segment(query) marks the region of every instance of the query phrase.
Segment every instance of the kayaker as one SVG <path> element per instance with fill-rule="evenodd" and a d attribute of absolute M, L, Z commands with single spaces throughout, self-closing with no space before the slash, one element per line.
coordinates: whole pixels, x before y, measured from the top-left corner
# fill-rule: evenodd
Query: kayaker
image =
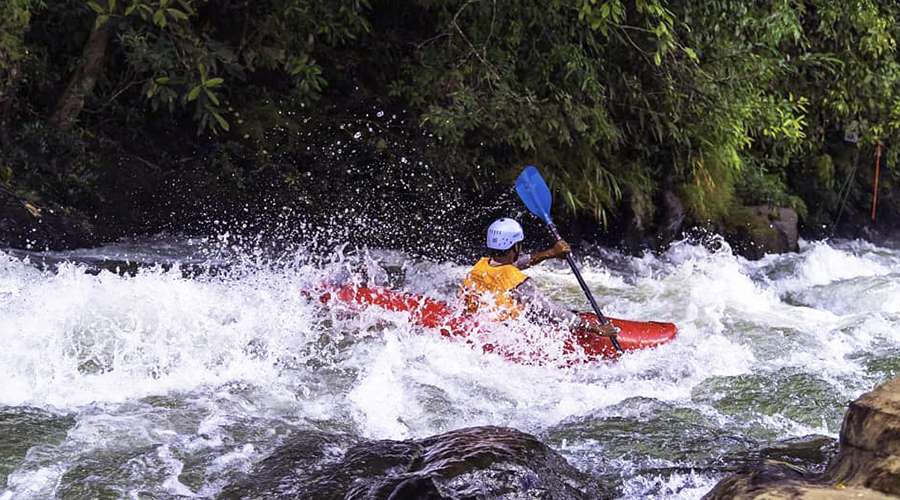
<path fill-rule="evenodd" d="M 618 330 L 612 325 L 600 325 L 582 320 L 579 315 L 547 298 L 528 278 L 522 271 L 551 258 L 565 259 L 567 254 L 571 252 L 570 246 L 562 239 L 549 249 L 528 254 L 522 252 L 521 244 L 524 239 L 524 231 L 518 222 L 509 218 L 502 218 L 489 225 L 487 232 L 487 243 L 488 255 L 479 260 L 469 272 L 463 282 L 461 294 L 468 313 L 492 313 L 495 319 L 501 321 L 515 318 L 524 313 L 531 319 L 539 321 L 546 320 L 573 328 L 584 329 L 600 335 L 608 336 L 615 335 Z"/>

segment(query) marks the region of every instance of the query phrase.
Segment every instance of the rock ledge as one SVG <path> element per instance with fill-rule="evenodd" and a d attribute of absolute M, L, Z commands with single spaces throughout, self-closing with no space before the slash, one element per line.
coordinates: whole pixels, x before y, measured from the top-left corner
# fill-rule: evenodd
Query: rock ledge
<path fill-rule="evenodd" d="M 838 453 L 822 474 L 812 475 L 784 463 L 769 461 L 752 470 L 746 470 L 722 480 L 703 499 L 801 499 L 852 498 L 871 499 L 894 498 L 900 496 L 900 378 L 896 378 L 863 395 L 850 404 L 841 429 Z"/>

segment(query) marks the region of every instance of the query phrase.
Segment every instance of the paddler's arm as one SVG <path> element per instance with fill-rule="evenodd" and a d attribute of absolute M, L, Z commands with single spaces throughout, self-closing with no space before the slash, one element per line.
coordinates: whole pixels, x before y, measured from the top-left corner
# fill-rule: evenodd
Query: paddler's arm
<path fill-rule="evenodd" d="M 553 323 L 560 324 L 572 329 L 583 329 L 599 335 L 610 336 L 617 334 L 618 330 L 611 325 L 602 325 L 584 320 L 576 313 L 548 298 L 528 279 L 511 291 L 513 298 L 525 306 L 526 314 L 532 316 L 538 320 L 549 320 Z"/>
<path fill-rule="evenodd" d="M 527 279 L 510 292 L 514 299 L 525 307 L 526 314 L 533 317 L 538 320 L 549 320 L 554 323 L 573 325 L 577 324 L 580 318 L 574 313 L 568 309 L 550 300 L 532 283 L 530 279 Z"/>
<path fill-rule="evenodd" d="M 569 244 L 565 240 L 560 240 L 552 247 L 542 251 L 535 252 L 529 255 L 523 254 L 515 263 L 516 267 L 522 270 L 536 265 L 546 260 L 553 258 L 564 259 L 571 251 Z"/>

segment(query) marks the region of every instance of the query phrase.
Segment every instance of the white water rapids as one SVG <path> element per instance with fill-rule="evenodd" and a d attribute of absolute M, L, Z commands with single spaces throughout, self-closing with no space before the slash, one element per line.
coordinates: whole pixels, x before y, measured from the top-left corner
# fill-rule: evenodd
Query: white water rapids
<path fill-rule="evenodd" d="M 325 312 L 299 294 L 348 267 L 338 256 L 321 265 L 301 254 L 273 264 L 257 253 L 210 256 L 197 241 L 150 240 L 66 253 L 41 254 L 0 251 L 0 485 L 0 499 L 66 497 L 213 497 L 237 474 L 247 471 L 295 429 L 318 429 L 378 439 L 418 438 L 472 425 L 508 425 L 536 435 L 581 470 L 612 482 L 622 498 L 698 498 L 710 489 L 726 468 L 761 447 L 814 433 L 836 438 L 846 402 L 900 371 L 900 251 L 861 242 L 804 243 L 801 252 L 752 262 L 733 256 L 726 245 L 717 253 L 683 242 L 662 255 L 634 258 L 607 251 L 584 265 L 584 276 L 609 316 L 676 322 L 679 338 L 658 350 L 630 353 L 617 362 L 562 369 L 552 366 L 521 366 L 409 325 L 401 314 L 371 309 L 358 316 Z M 413 260 L 396 251 L 371 251 L 368 259 L 388 268 L 389 279 L 410 291 L 451 300 L 469 264 Z M 527 272 L 553 297 L 583 310 L 587 305 L 565 265 L 545 265 Z M 173 266 L 144 266 L 127 273 L 90 271 L 102 260 L 177 263 Z M 186 276 L 189 266 L 211 266 L 213 271 Z M 49 267 L 36 265 L 44 256 L 64 261 Z"/>

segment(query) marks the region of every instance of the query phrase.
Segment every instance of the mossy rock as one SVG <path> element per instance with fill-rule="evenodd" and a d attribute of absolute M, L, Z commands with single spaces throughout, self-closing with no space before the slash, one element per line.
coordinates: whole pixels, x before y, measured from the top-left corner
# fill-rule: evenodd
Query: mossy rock
<path fill-rule="evenodd" d="M 752 260 L 761 259 L 765 254 L 795 252 L 799 250 L 798 239 L 798 216 L 796 211 L 790 208 L 762 206 L 738 206 L 734 208 L 726 215 L 722 225 L 722 232 L 726 234 L 736 252 Z"/>

